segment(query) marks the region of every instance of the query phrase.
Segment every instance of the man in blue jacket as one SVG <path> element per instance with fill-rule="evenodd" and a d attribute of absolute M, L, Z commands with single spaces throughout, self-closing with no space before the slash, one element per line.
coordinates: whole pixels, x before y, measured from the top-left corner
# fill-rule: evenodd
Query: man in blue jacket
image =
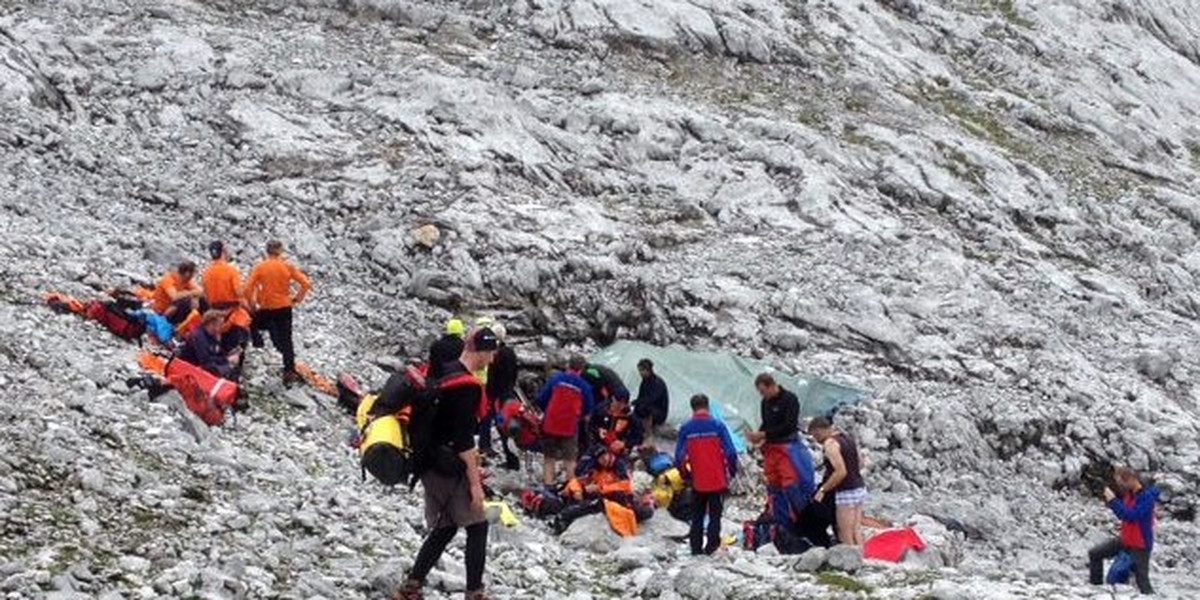
<path fill-rule="evenodd" d="M 1100 585 L 1104 584 L 1103 561 L 1115 557 L 1122 552 L 1127 553 L 1133 560 L 1133 572 L 1138 589 L 1143 594 L 1153 594 L 1149 574 L 1150 556 L 1153 549 L 1156 524 L 1156 514 L 1155 507 L 1160 494 L 1157 488 L 1143 486 L 1136 472 L 1127 466 L 1115 469 L 1114 480 L 1118 493 L 1107 487 L 1104 492 L 1106 503 L 1121 522 L 1120 537 L 1110 539 L 1089 550 L 1090 584 Z"/>
<path fill-rule="evenodd" d="M 692 484 L 695 502 L 692 515 L 689 537 L 692 555 L 712 554 L 719 548 L 724 495 L 728 490 L 729 482 L 736 473 L 738 463 L 736 449 L 725 425 L 713 418 L 709 411 L 709 398 L 700 393 L 689 400 L 694 416 L 680 428 L 675 451 L 675 460 Z M 708 517 L 707 540 L 705 544 L 704 520 Z"/>
<path fill-rule="evenodd" d="M 591 387 L 580 374 L 586 365 L 586 359 L 577 355 L 570 358 L 567 370 L 554 375 L 547 381 L 539 396 L 538 404 L 543 414 L 541 426 L 542 434 L 541 444 L 544 457 L 544 475 L 543 482 L 548 489 L 554 487 L 557 479 L 556 464 L 562 462 L 568 480 L 576 475 L 576 468 L 579 451 L 580 428 L 585 427 L 595 407 Z"/>

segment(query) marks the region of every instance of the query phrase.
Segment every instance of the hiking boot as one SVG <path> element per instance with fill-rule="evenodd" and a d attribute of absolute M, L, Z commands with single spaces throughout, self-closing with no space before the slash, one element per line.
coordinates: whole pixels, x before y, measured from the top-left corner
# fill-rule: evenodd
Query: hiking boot
<path fill-rule="evenodd" d="M 244 412 L 250 409 L 250 405 L 248 399 L 240 394 L 235 401 L 232 407 L 235 413 L 239 413 Z"/>
<path fill-rule="evenodd" d="M 286 387 L 290 387 L 295 384 L 303 383 L 303 379 L 301 375 L 293 370 L 291 371 L 285 371 L 282 376 L 283 383 Z"/>
<path fill-rule="evenodd" d="M 475 591 L 471 591 L 465 592 L 464 596 L 465 600 L 494 600 L 493 598 L 485 593 L 484 590 L 477 590 Z"/>
<path fill-rule="evenodd" d="M 423 595 L 422 591 L 423 583 L 418 581 L 406 580 L 404 584 L 394 593 L 393 600 L 423 600 Z"/>

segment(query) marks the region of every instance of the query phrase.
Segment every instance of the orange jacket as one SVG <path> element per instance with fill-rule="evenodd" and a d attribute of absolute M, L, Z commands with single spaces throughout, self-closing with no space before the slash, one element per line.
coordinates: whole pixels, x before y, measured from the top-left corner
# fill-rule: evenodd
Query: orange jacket
<path fill-rule="evenodd" d="M 211 306 L 228 308 L 232 304 L 239 303 L 241 299 L 241 276 L 237 267 L 226 260 L 215 260 L 204 273 L 202 279 L 203 286 L 207 301 Z"/>
<path fill-rule="evenodd" d="M 300 289 L 294 298 L 297 303 L 303 299 L 311 289 L 311 283 L 305 274 L 299 269 L 280 257 L 269 257 L 254 267 L 246 287 L 246 298 L 260 309 L 271 310 L 291 307 L 294 303 L 291 291 L 293 282 L 299 285 Z"/>
<path fill-rule="evenodd" d="M 168 273 L 159 281 L 154 290 L 152 298 L 152 307 L 154 311 L 161 314 L 165 312 L 171 306 L 174 301 L 171 297 L 171 293 L 176 293 L 180 291 L 188 291 L 197 289 L 193 281 L 184 282 L 178 272 L 173 271 Z"/>

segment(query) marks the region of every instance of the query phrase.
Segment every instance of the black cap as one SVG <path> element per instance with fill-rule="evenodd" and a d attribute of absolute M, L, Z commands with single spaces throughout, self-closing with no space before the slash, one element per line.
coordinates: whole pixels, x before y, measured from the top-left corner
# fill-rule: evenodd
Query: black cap
<path fill-rule="evenodd" d="M 209 253 L 212 259 L 215 260 L 221 257 L 225 250 L 225 246 L 223 242 L 219 240 L 210 243 L 208 247 Z"/>
<path fill-rule="evenodd" d="M 479 352 L 496 351 L 499 347 L 499 340 L 495 333 L 489 327 L 482 327 L 471 331 L 467 336 L 465 340 L 465 350 Z"/>

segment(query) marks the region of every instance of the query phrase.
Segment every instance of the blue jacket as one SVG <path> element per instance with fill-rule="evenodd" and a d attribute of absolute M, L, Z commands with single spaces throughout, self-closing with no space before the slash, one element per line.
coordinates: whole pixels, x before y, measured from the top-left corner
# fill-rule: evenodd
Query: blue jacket
<path fill-rule="evenodd" d="M 232 373 L 227 357 L 222 353 L 219 339 L 211 336 L 204 327 L 198 327 L 187 337 L 177 355 L 180 359 L 199 367 L 219 377 L 227 377 Z"/>
<path fill-rule="evenodd" d="M 730 478 L 736 474 L 737 466 L 737 453 L 727 428 L 720 422 L 712 418 L 708 411 L 699 411 L 687 422 L 680 429 L 675 452 L 676 465 L 680 466 L 691 478 L 695 491 L 702 493 L 718 493 L 727 491 Z"/>
<path fill-rule="evenodd" d="M 590 385 L 579 375 L 567 371 L 563 371 L 556 374 L 549 379 L 540 392 L 538 402 L 539 409 L 545 412 L 549 404 L 554 387 L 561 383 L 564 383 L 579 388 L 584 399 L 583 415 L 591 415 L 595 409 L 594 399 Z"/>
<path fill-rule="evenodd" d="M 577 374 L 569 372 L 562 372 L 553 376 L 542 389 L 538 399 L 538 406 L 543 411 L 542 432 L 544 436 L 557 438 L 577 436 L 583 420 L 594 412 L 595 407 L 591 388 L 584 379 Z"/>
<path fill-rule="evenodd" d="M 1160 495 L 1160 491 L 1153 487 L 1145 487 L 1136 495 L 1130 494 L 1122 498 L 1115 498 L 1109 503 L 1109 507 L 1122 522 L 1121 533 L 1121 542 L 1126 548 L 1152 550 L 1154 544 L 1156 515 L 1155 506 Z"/>

